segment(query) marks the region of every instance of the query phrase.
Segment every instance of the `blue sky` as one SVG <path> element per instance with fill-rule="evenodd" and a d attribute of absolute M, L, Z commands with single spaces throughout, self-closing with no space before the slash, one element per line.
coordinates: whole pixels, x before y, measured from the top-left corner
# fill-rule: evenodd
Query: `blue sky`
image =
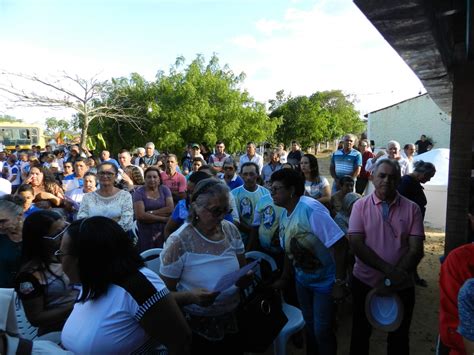
<path fill-rule="evenodd" d="M 416 77 L 350 0 L 326 0 L 322 1 L 296 0 L 114 0 L 77 1 L 69 0 L 0 0 L 0 46 L 2 53 L 0 68 L 11 72 L 36 73 L 45 77 L 58 74 L 62 70 L 85 77 L 90 77 L 96 74 L 105 79 L 137 72 L 151 81 L 158 70 L 167 71 L 178 56 L 183 55 L 189 63 L 200 52 L 207 60 L 214 53 L 236 73 L 245 72 L 247 77 L 243 85 L 255 99 L 265 102 L 274 97 L 276 91 L 282 89 L 293 95 L 309 95 L 318 90 L 339 89 L 357 96 L 357 107 L 363 114 L 417 95 L 424 88 Z M 43 109 L 9 110 L 4 98 L 0 97 L 0 112 L 34 120 L 53 115 Z"/>

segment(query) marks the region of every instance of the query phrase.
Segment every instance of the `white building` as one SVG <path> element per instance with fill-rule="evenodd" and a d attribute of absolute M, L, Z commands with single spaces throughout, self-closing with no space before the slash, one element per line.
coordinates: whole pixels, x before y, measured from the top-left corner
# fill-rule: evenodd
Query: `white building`
<path fill-rule="evenodd" d="M 435 148 L 450 148 L 450 139 L 451 117 L 441 110 L 431 98 L 428 94 L 424 94 L 366 114 L 368 121 L 367 131 L 368 139 L 373 140 L 376 148 L 384 148 L 389 140 L 395 140 L 399 142 L 402 148 L 406 143 L 415 143 L 423 133 L 433 142 Z"/>

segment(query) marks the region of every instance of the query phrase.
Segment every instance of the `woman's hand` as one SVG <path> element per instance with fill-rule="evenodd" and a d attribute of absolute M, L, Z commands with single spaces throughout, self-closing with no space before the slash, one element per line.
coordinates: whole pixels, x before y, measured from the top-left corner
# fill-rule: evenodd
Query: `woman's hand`
<path fill-rule="evenodd" d="M 240 287 L 238 288 L 244 289 L 250 286 L 254 278 L 254 272 L 251 270 L 244 275 L 240 278 L 239 278 L 235 284 L 235 286 Z"/>
<path fill-rule="evenodd" d="M 56 199 L 56 196 L 48 192 L 42 191 L 35 196 L 40 196 L 38 197 L 42 200 L 47 200 Z"/>
<path fill-rule="evenodd" d="M 215 300 L 220 293 L 221 292 L 212 292 L 205 289 L 196 289 L 192 291 L 191 290 L 192 301 L 189 303 L 196 304 L 203 307 L 207 307 L 213 304 Z"/>

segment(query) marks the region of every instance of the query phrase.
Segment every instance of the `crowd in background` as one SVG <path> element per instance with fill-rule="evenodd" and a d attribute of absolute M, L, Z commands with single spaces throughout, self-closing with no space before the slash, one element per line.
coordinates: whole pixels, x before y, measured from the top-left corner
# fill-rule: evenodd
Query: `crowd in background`
<path fill-rule="evenodd" d="M 408 353 L 408 336 L 414 302 L 414 282 L 423 287 L 427 283 L 416 274 L 416 267 L 423 255 L 423 219 L 427 203 L 422 186 L 434 176 L 436 169 L 431 163 L 413 160 L 415 154 L 432 148 L 423 137 L 415 144 L 407 143 L 402 150 L 397 141 L 389 141 L 385 150 L 374 153 L 368 140 L 348 134 L 330 160 L 330 177 L 321 176 L 317 156 L 304 153 L 296 141 L 287 152 L 283 143 L 258 155 L 256 145 L 250 141 L 243 156 L 226 153 L 224 141 L 217 141 L 213 153 L 197 143 L 189 144 L 183 154 L 158 152 L 152 141 L 133 151 L 123 149 L 113 156 L 106 149 L 96 156 L 76 145 L 35 147 L 30 150 L 17 149 L 9 154 L 0 151 L 0 193 L 6 195 L 0 201 L 0 287 L 16 287 L 31 323 L 38 326 L 40 334 L 62 330 L 63 347 L 77 353 L 110 352 L 117 348 L 129 353 L 138 347 L 156 346 L 155 340 L 167 346 L 170 353 L 243 353 L 239 346 L 239 328 L 234 313 L 239 303 L 239 294 L 234 287 L 221 293 L 212 290 L 215 280 L 245 265 L 245 251 L 259 250 L 274 258 L 280 270 L 273 287 L 282 289 L 288 302 L 301 308 L 307 326 L 307 353 L 336 354 L 337 344 L 334 328 L 334 300 L 340 302 L 353 292 L 354 319 L 351 354 L 367 354 L 370 326 L 361 307 L 369 290 L 384 282 L 386 288 L 399 295 L 405 307 L 405 319 L 400 329 L 389 333 L 388 341 L 393 353 Z M 162 248 L 160 276 L 144 269 L 139 253 L 154 248 Z M 118 320 L 110 308 L 110 303 L 134 316 L 126 320 Z M 373 241 L 374 230 L 398 238 L 397 242 Z M 96 326 L 91 328 L 82 319 L 94 318 Z M 380 226 L 375 222 L 380 213 Z"/>

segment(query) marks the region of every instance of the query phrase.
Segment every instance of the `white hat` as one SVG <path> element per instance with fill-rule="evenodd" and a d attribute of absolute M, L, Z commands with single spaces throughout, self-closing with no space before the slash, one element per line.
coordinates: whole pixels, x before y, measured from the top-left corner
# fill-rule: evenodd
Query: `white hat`
<path fill-rule="evenodd" d="M 395 331 L 400 325 L 403 319 L 404 307 L 398 295 L 394 293 L 391 293 L 387 295 L 378 295 L 376 289 L 372 289 L 366 296 L 365 307 L 366 316 L 370 324 L 375 328 L 388 332 Z"/>

